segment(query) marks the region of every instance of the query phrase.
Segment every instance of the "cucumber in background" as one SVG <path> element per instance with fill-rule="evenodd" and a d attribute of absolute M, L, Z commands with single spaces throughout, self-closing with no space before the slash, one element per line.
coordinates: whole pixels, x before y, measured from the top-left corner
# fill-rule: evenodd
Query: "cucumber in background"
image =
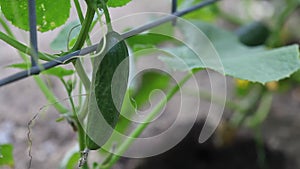
<path fill-rule="evenodd" d="M 259 21 L 256 21 L 241 27 L 238 29 L 237 29 L 235 33 L 238 35 L 240 42 L 248 46 L 256 46 L 263 45 L 266 41 L 268 38 L 270 34 L 270 30 L 269 29 L 264 23 Z"/>

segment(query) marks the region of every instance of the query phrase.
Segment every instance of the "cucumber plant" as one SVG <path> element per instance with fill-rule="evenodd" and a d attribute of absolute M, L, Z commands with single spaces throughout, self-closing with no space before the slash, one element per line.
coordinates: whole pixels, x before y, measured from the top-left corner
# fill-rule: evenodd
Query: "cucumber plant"
<path fill-rule="evenodd" d="M 126 33 L 114 31 L 109 13 L 109 7 L 122 7 L 132 0 L 85 0 L 85 5 L 77 0 L 73 0 L 78 16 L 78 20 L 66 25 L 70 12 L 71 4 L 70 0 L 48 2 L 43 0 L 36 0 L 37 28 L 41 33 L 52 30 L 62 25 L 65 26 L 51 45 L 64 51 L 54 54 L 38 51 L 40 65 L 32 68 L 27 67 L 30 63 L 31 48 L 19 42 L 10 28 L 9 23 L 25 31 L 29 31 L 28 12 L 28 6 L 26 1 L 12 0 L 0 0 L 1 12 L 0 23 L 4 29 L 0 33 L 0 39 L 18 50 L 24 63 L 10 65 L 10 67 L 29 70 L 41 68 L 42 73 L 34 77 L 37 84 L 48 100 L 62 116 L 62 120 L 67 120 L 78 134 L 79 151 L 74 151 L 62 161 L 61 168 L 74 168 L 78 162 L 83 169 L 96 168 L 111 168 L 125 151 L 129 148 L 132 142 L 142 133 L 153 118 L 193 75 L 202 70 L 211 69 L 220 73 L 248 82 L 256 83 L 253 88 L 260 88 L 254 96 L 244 95 L 247 103 L 245 107 L 232 106 L 238 113 L 232 115 L 231 125 L 237 128 L 243 123 L 253 128 L 261 124 L 266 117 L 272 100 L 269 88 L 262 85 L 288 77 L 300 68 L 299 51 L 298 45 L 285 46 L 280 44 L 280 39 L 276 34 L 282 29 L 278 27 L 269 30 L 260 22 L 255 22 L 249 26 L 238 31 L 238 35 L 218 27 L 212 22 L 216 19 L 220 18 L 240 26 L 244 24 L 241 20 L 224 12 L 218 4 L 212 4 L 218 0 L 199 1 L 201 0 L 179 1 L 178 12 L 173 11 L 175 16 L 181 16 L 190 12 L 183 18 L 205 34 L 218 53 L 220 61 L 223 65 L 222 70 L 214 64 L 208 65 L 201 61 L 188 46 L 172 37 L 175 33 L 170 26 L 164 30 L 169 36 L 154 33 L 153 27 L 168 21 L 172 21 L 176 17 L 166 17 L 166 19 L 151 23 L 141 28 L 134 28 Z M 169 68 L 185 72 L 186 76 L 177 84 L 172 86 L 170 78 L 163 74 L 151 71 L 143 75 L 141 86 L 133 85 L 129 81 L 129 70 L 133 68 L 129 61 L 129 56 L 136 60 L 144 56 L 133 57 L 133 53 L 150 48 L 163 49 L 170 55 L 164 55 L 159 58 Z M 116 145 L 112 144 L 110 138 L 115 137 L 115 130 L 124 134 L 132 122 L 121 114 L 124 112 L 132 114 L 145 103 L 155 88 L 164 89 L 169 89 L 166 96 L 150 113 L 145 123 L 138 124 L 129 134 L 131 137 Z M 59 101 L 41 77 L 45 75 L 55 76 L 60 80 L 66 89 L 70 101 L 71 109 Z M 99 20 L 102 24 L 102 17 L 105 17 L 107 32 L 96 47 L 91 45 L 90 33 Z M 180 33 L 184 36 L 190 44 L 201 42 L 191 32 L 178 22 L 173 22 L 178 25 Z M 92 168 L 88 162 L 88 150 L 96 150 L 106 157 L 103 162 L 95 162 Z M 6 165 L 13 166 L 11 154 L 12 150 L 11 146 L 3 145 L 0 150 L 10 147 L 9 151 L 0 151 L 0 155 L 7 157 L 0 160 L 0 165 Z M 86 55 L 96 50 L 91 58 L 92 78 L 89 78 L 82 63 L 85 58 L 77 55 Z M 282 23 L 294 9 L 295 1 L 284 10 L 278 19 Z M 51 63 L 55 66 L 62 63 L 67 64 L 72 63 L 75 71 L 61 67 L 45 68 Z M 106 144 L 114 153 L 102 153 L 106 150 L 100 149 Z M 76 73 L 80 79 L 78 83 L 69 76 Z M 72 96 L 78 91 L 79 98 L 77 103 Z M 82 5 L 87 6 L 86 15 L 83 17 Z M 253 106 L 257 108 L 256 113 L 248 115 Z M 203 10 L 196 11 L 197 8 L 203 7 L 211 5 Z M 170 48 L 161 47 L 166 43 L 171 44 Z M 265 45 L 273 49 L 266 49 L 261 45 Z M 149 32 L 140 34 L 140 30 Z M 83 48 L 85 44 L 91 47 Z M 0 84 L 7 84 L 0 80 Z M 247 88 L 245 93 L 252 89 Z M 74 31 L 76 27 L 81 30 Z M 250 48 L 246 45 L 256 46 Z M 72 56 L 63 60 L 67 56 Z M 259 100 L 261 104 L 257 105 Z"/>

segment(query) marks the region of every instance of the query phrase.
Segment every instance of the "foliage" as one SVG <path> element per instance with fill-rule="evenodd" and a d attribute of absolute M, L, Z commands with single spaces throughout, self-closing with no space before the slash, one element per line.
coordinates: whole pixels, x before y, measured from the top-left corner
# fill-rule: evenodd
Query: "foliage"
<path fill-rule="evenodd" d="M 14 165 L 13 150 L 13 145 L 9 144 L 3 144 L 1 145 L 0 146 L 0 166 L 8 166 L 12 168 Z"/>
<path fill-rule="evenodd" d="M 51 1 L 37 0 L 36 3 L 37 28 L 40 32 L 45 32 L 56 28 L 64 24 L 69 17 L 70 13 L 70 6 L 71 8 L 70 0 Z M 6 18 L 14 25 L 24 30 L 29 30 L 29 24 L 28 17 L 29 19 L 28 10 L 28 6 L 27 1 L 21 0 L 0 0 L 1 10 Z"/>

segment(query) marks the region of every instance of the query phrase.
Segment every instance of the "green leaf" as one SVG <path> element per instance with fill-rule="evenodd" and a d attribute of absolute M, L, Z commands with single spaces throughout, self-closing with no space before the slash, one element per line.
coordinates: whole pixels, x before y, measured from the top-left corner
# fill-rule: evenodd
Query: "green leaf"
<path fill-rule="evenodd" d="M 125 40 L 130 48 L 134 50 L 132 51 L 138 51 L 144 49 L 155 47 L 155 46 L 160 44 L 166 41 L 172 40 L 172 38 L 167 36 L 158 34 L 150 33 L 148 33 L 144 34 L 139 34 L 131 37 Z"/>
<path fill-rule="evenodd" d="M 54 67 L 52 68 L 41 72 L 42 74 L 56 76 L 60 78 L 63 78 L 65 76 L 69 76 L 75 73 L 75 71 L 70 69 L 66 69 L 61 67 Z M 30 68 L 30 65 L 25 63 L 22 63 L 18 64 L 13 64 L 7 67 L 22 69 L 26 70 Z"/>
<path fill-rule="evenodd" d="M 131 1 L 132 0 L 108 0 L 107 5 L 110 7 L 120 7 L 125 5 Z"/>
<path fill-rule="evenodd" d="M 13 64 L 6 67 L 11 68 L 15 68 L 27 70 L 28 69 L 32 66 L 31 65 L 26 63 L 20 63 L 16 64 Z"/>
<path fill-rule="evenodd" d="M 66 154 L 61 162 L 59 169 L 73 169 L 77 167 L 79 159 L 80 159 L 80 154 L 78 149 L 78 145 L 76 145 L 76 146 L 67 152 L 67 154 Z"/>
<path fill-rule="evenodd" d="M 171 78 L 167 74 L 163 74 L 157 71 L 151 70 L 150 71 L 146 71 L 141 74 L 136 78 L 135 77 L 130 85 L 125 97 L 122 109 L 120 118 L 118 124 L 117 122 L 116 130 L 121 133 L 124 133 L 128 128 L 131 123 L 132 122 L 126 118 L 136 115 L 134 108 L 135 109 L 139 109 L 144 106 L 149 100 L 150 95 L 153 90 L 157 89 L 162 90 L 166 90 L 168 87 L 170 83 Z"/>
<path fill-rule="evenodd" d="M 81 27 L 80 22 L 77 20 L 69 23 L 64 26 L 56 37 L 51 43 L 50 45 L 51 49 L 59 51 L 66 51 L 69 45 L 70 48 L 71 47 L 70 43 L 77 37 L 80 31 Z"/>
<path fill-rule="evenodd" d="M 0 145 L 0 156 L 1 154 L 0 161 L 0 166 L 8 166 L 12 168 L 14 167 L 13 149 L 13 145 L 9 144 L 4 144 Z"/>
<path fill-rule="evenodd" d="M 276 81 L 288 77 L 300 68 L 299 53 L 299 49 L 298 45 L 287 46 L 271 50 L 267 50 L 261 47 L 250 48 L 240 43 L 235 35 L 231 33 L 216 27 L 210 24 L 197 21 L 191 22 L 198 27 L 209 39 L 214 46 L 219 55 L 221 63 L 224 67 L 225 74 L 233 77 L 256 82 L 265 83 L 271 81 Z M 214 65 L 206 66 L 192 50 L 186 46 L 179 46 L 179 47 L 166 50 L 177 57 L 161 57 L 161 59 L 171 67 L 175 69 L 183 70 L 199 68 L 209 68 L 219 72 L 223 73 L 219 65 L 215 66 Z M 197 42 L 197 46 L 205 46 L 206 41 L 201 41 L 194 38 L 196 37 L 188 35 L 190 34 L 189 29 L 184 29 L 184 34 L 188 36 L 188 41 Z M 188 66 L 188 68 L 183 65 L 179 60 L 180 57 Z"/>
<path fill-rule="evenodd" d="M 129 94 L 131 98 L 132 103 L 135 104 L 136 104 L 137 108 L 139 108 L 145 104 L 149 99 L 151 92 L 156 89 L 163 90 L 167 88 L 169 84 L 170 80 L 170 78 L 167 74 L 163 74 L 157 71 L 146 71 L 148 72 L 144 72 L 140 79 L 135 79 L 141 82 L 135 87 L 131 89 L 132 89 Z"/>
<path fill-rule="evenodd" d="M 47 0 L 36 0 L 36 8 L 37 24 L 37 28 L 39 32 L 44 32 L 55 29 L 65 23 L 69 17 L 71 5 L 69 0 L 51 0 L 53 1 Z M 1 9 L 6 19 L 10 21 L 13 25 L 17 27 L 27 31 L 29 30 L 28 13 L 28 1 L 24 0 L 0 0 Z"/>
<path fill-rule="evenodd" d="M 184 18 L 191 19 L 199 19 L 203 21 L 207 21 L 210 22 L 216 20 L 217 16 L 216 8 L 216 4 L 213 4 L 206 7 L 201 9 L 202 10 L 197 10 L 190 13 L 184 16 Z M 201 2 L 203 0 L 178 0 L 178 8 L 181 9 L 185 9 Z"/>
<path fill-rule="evenodd" d="M 52 68 L 42 72 L 42 74 L 56 76 L 60 78 L 63 78 L 65 76 L 69 76 L 74 74 L 75 72 L 74 70 L 62 68 L 63 67 L 54 67 Z"/>

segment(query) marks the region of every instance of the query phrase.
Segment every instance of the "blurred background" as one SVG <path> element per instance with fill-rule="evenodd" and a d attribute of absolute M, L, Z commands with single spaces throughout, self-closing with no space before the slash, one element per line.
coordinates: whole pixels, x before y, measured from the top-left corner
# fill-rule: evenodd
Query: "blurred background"
<path fill-rule="evenodd" d="M 288 79 L 269 83 L 264 86 L 233 78 L 227 77 L 228 102 L 224 113 L 222 122 L 215 134 L 214 140 L 202 145 L 198 150 L 202 152 L 208 152 L 207 147 L 211 147 L 212 154 L 218 146 L 225 146 L 237 137 L 246 138 L 250 137 L 250 142 L 244 143 L 259 151 L 249 158 L 260 159 L 258 153 L 262 153 L 262 161 L 269 150 L 273 155 L 269 158 L 283 160 L 281 168 L 300 168 L 300 113 L 300 73 L 297 72 Z M 32 148 L 32 169 L 48 169 L 57 168 L 65 154 L 76 145 L 76 135 L 68 123 L 64 122 L 57 123 L 56 119 L 60 117 L 58 112 L 49 104 L 38 88 L 32 77 L 25 79 L 0 88 L 0 144 L 13 143 L 14 149 L 15 169 L 27 168 L 29 160 L 28 150 L 29 146 L 28 133 L 28 123 L 38 113 L 37 118 L 33 121 L 34 125 L 31 130 Z M 242 37 L 243 30 L 238 28 L 247 26 L 251 33 L 256 33 L 251 30 L 251 25 L 261 31 L 259 35 L 262 39 L 257 45 L 241 38 L 242 43 L 252 46 L 264 44 L 271 48 L 300 42 L 299 19 L 300 11 L 292 0 L 239 0 L 223 0 L 216 6 L 211 6 L 184 16 L 194 19 L 198 18 L 229 30 Z M 171 0 L 161 1 L 132 0 L 129 4 L 124 7 L 111 9 L 112 20 L 129 15 L 142 12 L 154 12 L 171 13 Z M 8 68 L 8 65 L 22 62 L 17 51 L 0 40 L 0 79 L 19 71 L 18 69 Z M 38 33 L 39 50 L 51 53 L 58 52 L 50 49 L 50 44 L 60 31 L 61 27 L 45 33 Z M 43 77 L 61 102 L 66 102 L 67 95 L 61 83 L 57 79 L 50 77 Z M 137 165 L 146 167 L 158 162 L 154 158 L 147 161 L 128 159 L 124 158 L 116 168 L 132 168 Z M 254 115 L 259 105 L 265 103 L 262 90 L 272 93 L 273 99 L 271 103 L 266 105 L 267 109 L 264 117 L 258 117 Z M 8 23 L 19 41 L 29 45 L 29 33 L 14 27 Z M 204 117 L 210 103 L 204 101 L 210 98 L 203 93 L 203 105 L 199 113 L 200 120 Z M 207 71 L 196 75 L 200 85 L 209 87 L 209 80 L 202 80 L 207 78 Z M 258 121 L 254 126 L 244 121 L 244 116 L 257 117 Z M 71 15 L 67 22 L 75 21 L 77 17 L 76 9 L 72 3 Z M 245 147 L 239 145 L 243 143 L 232 144 L 231 150 L 244 149 L 249 152 Z M 176 159 L 176 149 L 173 155 L 159 158 Z M 218 158 L 226 157 L 226 153 L 240 155 L 224 149 L 225 155 Z M 127 28 L 117 24 L 117 30 L 122 31 Z M 161 126 L 156 126 L 144 132 L 152 132 Z M 188 139 L 198 139 L 198 137 L 191 134 Z M 148 22 L 156 18 L 141 18 Z M 176 148 L 181 149 L 188 145 L 183 144 Z M 157 168 L 167 168 L 157 163 Z M 200 121 L 197 128 L 201 129 L 202 125 Z M 132 20 L 128 23 L 133 25 L 136 21 Z M 254 162 L 248 160 L 245 165 Z M 184 7 L 184 1 L 182 4 L 182 10 Z M 85 5 L 83 0 L 80 4 Z M 71 66 L 64 66 L 71 69 Z M 183 125 L 188 121 L 183 121 Z M 213 145 L 208 144 L 213 141 Z M 184 154 L 189 152 L 180 152 Z"/>

